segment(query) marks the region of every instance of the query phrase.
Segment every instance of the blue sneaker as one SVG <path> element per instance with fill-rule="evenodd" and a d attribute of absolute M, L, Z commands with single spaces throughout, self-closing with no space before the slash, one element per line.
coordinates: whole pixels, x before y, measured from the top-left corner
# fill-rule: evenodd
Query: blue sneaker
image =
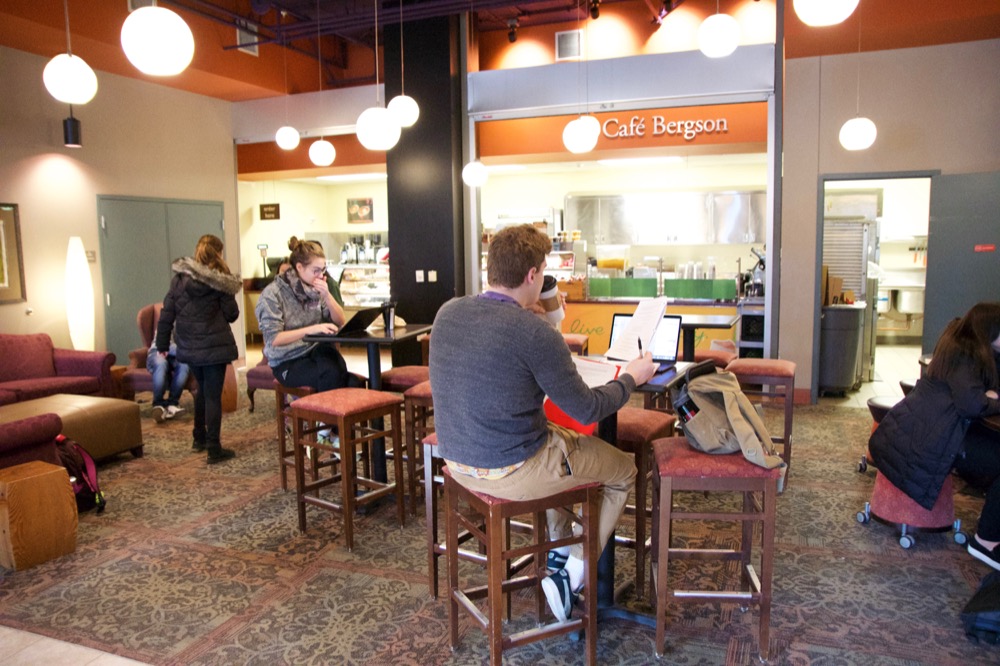
<path fill-rule="evenodd" d="M 550 573 L 556 572 L 565 568 L 568 557 L 567 555 L 563 555 L 556 551 L 549 551 L 547 555 L 547 561 L 546 566 Z"/>
<path fill-rule="evenodd" d="M 571 590 L 568 571 L 561 569 L 542 580 L 541 584 L 549 606 L 558 621 L 565 622 L 570 618 L 573 606 L 576 602 L 578 595 Z"/>

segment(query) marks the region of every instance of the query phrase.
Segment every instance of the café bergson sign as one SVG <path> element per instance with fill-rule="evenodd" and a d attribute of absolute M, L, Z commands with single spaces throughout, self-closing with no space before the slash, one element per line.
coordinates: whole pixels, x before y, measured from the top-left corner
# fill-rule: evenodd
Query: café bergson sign
<path fill-rule="evenodd" d="M 602 134 L 609 139 L 629 137 L 644 137 L 649 130 L 652 136 L 658 136 L 665 133 L 671 136 L 681 136 L 687 141 L 692 141 L 701 134 L 728 133 L 728 118 L 697 119 L 693 120 L 667 120 L 661 115 L 652 115 L 649 120 L 649 126 L 643 116 L 633 115 L 626 121 L 620 121 L 618 117 L 612 117 L 605 120 L 602 124 Z"/>
<path fill-rule="evenodd" d="M 767 138 L 767 102 L 753 102 L 701 106 L 610 111 L 593 113 L 602 126 L 596 150 L 684 146 L 688 147 L 731 145 L 742 151 L 765 150 Z M 481 157 L 492 157 L 566 152 L 561 140 L 563 127 L 577 115 L 557 115 L 526 118 L 482 121 L 475 124 Z"/>

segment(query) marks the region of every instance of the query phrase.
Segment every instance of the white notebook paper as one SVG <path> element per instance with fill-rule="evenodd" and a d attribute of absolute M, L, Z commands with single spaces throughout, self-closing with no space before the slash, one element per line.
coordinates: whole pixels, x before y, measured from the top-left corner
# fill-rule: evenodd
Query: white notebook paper
<path fill-rule="evenodd" d="M 632 317 L 625 330 L 613 343 L 604 356 L 611 360 L 628 361 L 639 357 L 641 352 L 639 343 L 640 339 L 643 353 L 649 350 L 656 329 L 663 317 L 667 304 L 667 296 L 658 298 L 640 301 Z"/>

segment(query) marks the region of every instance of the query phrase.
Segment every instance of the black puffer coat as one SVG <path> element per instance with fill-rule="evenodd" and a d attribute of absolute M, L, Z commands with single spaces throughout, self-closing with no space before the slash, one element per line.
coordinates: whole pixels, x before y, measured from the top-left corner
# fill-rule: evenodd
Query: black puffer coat
<path fill-rule="evenodd" d="M 996 413 L 999 401 L 985 397 L 987 388 L 967 365 L 954 369 L 945 381 L 926 378 L 920 379 L 913 390 L 884 417 L 869 440 L 869 451 L 878 470 L 894 485 L 926 509 L 932 509 L 945 479 L 961 449 L 970 420 Z"/>
<path fill-rule="evenodd" d="M 238 349 L 229 325 L 239 317 L 239 309 L 235 297 L 241 286 L 240 280 L 235 276 L 214 270 L 186 256 L 173 262 L 172 268 L 175 274 L 165 298 L 157 329 L 156 344 L 158 351 L 168 351 L 172 331 L 177 347 L 177 360 L 192 365 L 212 365 L 229 363 L 238 357 Z"/>

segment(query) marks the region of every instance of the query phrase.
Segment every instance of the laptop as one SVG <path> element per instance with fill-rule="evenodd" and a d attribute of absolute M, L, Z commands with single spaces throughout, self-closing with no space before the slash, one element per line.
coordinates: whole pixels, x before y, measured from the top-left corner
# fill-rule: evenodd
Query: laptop
<path fill-rule="evenodd" d="M 381 315 L 382 311 L 381 307 L 363 309 L 358 311 L 335 334 L 313 334 L 306 336 L 307 340 L 317 341 L 323 339 L 334 339 L 338 337 L 346 337 L 358 334 L 363 332 Z"/>
<path fill-rule="evenodd" d="M 656 328 L 649 351 L 652 355 L 653 361 L 659 364 L 659 372 L 663 371 L 674 366 L 678 359 L 678 354 L 681 337 L 681 316 L 665 314 Z M 610 340 L 613 345 L 618 336 L 625 330 L 632 318 L 632 314 L 613 314 Z"/>

